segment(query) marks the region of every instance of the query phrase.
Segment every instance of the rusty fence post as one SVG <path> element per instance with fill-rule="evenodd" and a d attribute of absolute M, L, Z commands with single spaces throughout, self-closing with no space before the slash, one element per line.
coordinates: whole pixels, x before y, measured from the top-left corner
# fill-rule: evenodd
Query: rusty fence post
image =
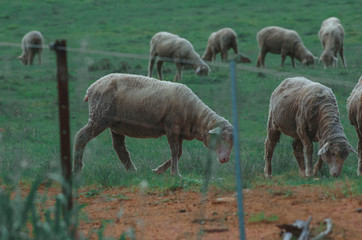
<path fill-rule="evenodd" d="M 68 75 L 66 51 L 66 40 L 60 40 L 51 45 L 50 48 L 55 51 L 57 58 L 57 77 L 58 99 L 59 118 L 60 130 L 61 159 L 61 166 L 62 174 L 66 182 L 66 186 L 62 186 L 62 190 L 64 194 L 68 200 L 68 210 L 71 209 L 73 204 L 72 199 L 72 181 L 71 177 L 72 171 L 70 137 L 69 109 L 68 88 Z"/>

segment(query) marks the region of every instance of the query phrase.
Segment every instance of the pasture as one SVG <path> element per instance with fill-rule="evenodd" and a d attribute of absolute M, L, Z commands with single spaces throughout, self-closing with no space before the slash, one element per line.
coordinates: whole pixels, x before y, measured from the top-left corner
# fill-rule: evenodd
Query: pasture
<path fill-rule="evenodd" d="M 282 191 L 282 196 L 299 201 L 309 197 L 295 189 L 303 188 L 308 192 L 310 187 L 332 202 L 353 198 L 353 206 L 361 207 L 362 179 L 356 175 L 357 155 L 352 153 L 346 159 L 341 176 L 337 179 L 330 177 L 325 164 L 318 179 L 299 177 L 297 163 L 294 157 L 290 137 L 283 136 L 276 148 L 273 159 L 273 179 L 264 179 L 264 144 L 270 94 L 286 77 L 302 76 L 321 83 L 331 88 L 336 96 L 344 131 L 353 148 L 357 148 L 357 134 L 349 122 L 346 107 L 346 100 L 362 73 L 362 18 L 359 1 L 319 1 L 286 2 L 281 0 L 271 1 L 225 1 L 221 3 L 200 0 L 171 2 L 167 1 L 111 1 L 107 0 L 61 1 L 50 0 L 40 1 L 17 1 L 0 2 L 0 24 L 2 28 L 0 36 L 0 181 L 2 188 L 17 186 L 20 182 L 30 185 L 38 175 L 44 177 L 60 173 L 59 159 L 60 155 L 56 79 L 56 54 L 45 47 L 42 56 L 42 65 L 38 66 L 36 58 L 33 66 L 25 67 L 15 58 L 21 54 L 21 40 L 25 33 L 35 29 L 43 33 L 46 45 L 65 38 L 68 48 L 69 89 L 72 145 L 75 133 L 88 122 L 88 104 L 82 101 L 89 85 L 104 75 L 115 72 L 147 75 L 150 38 L 159 31 L 168 31 L 188 39 L 200 55 L 204 53 L 209 35 L 223 27 L 232 27 L 237 34 L 239 51 L 251 59 L 252 63 L 236 63 L 237 96 L 240 154 L 244 188 L 264 192 L 272 199 L 276 191 Z M 166 138 L 148 139 L 125 138 L 132 159 L 138 170 L 134 173 L 126 172 L 113 149 L 108 129 L 88 143 L 84 156 L 85 166 L 81 177 L 75 183 L 82 193 L 88 193 L 95 189 L 99 190 L 90 200 L 106 201 L 116 198 L 114 191 L 127 192 L 138 192 L 141 183 L 147 183 L 147 193 L 163 197 L 173 204 L 176 200 L 168 194 L 181 194 L 181 199 L 188 199 L 187 191 L 198 192 L 205 178 L 206 164 L 211 164 L 210 183 L 217 195 L 227 194 L 231 196 L 235 189 L 234 151 L 228 163 L 221 164 L 216 161 L 216 155 L 210 152 L 197 140 L 183 142 L 183 154 L 178 166 L 184 179 L 172 178 L 168 170 L 162 175 L 155 175 L 151 170 L 170 158 L 170 150 Z M 348 68 L 343 68 L 339 60 L 336 68 L 324 69 L 322 64 L 317 62 L 312 66 L 306 67 L 297 62 L 294 69 L 288 56 L 282 69 L 280 55 L 267 54 L 265 62 L 266 69 L 255 68 L 259 50 L 256 41 L 256 33 L 263 27 L 273 25 L 296 30 L 310 52 L 319 57 L 323 50 L 317 35 L 322 21 L 331 16 L 339 17 L 345 29 L 344 52 Z M 230 75 L 229 64 L 221 62 L 219 54 L 216 62 L 210 63 L 211 73 L 206 77 L 197 77 L 192 70 L 184 70 L 182 83 L 187 85 L 201 100 L 218 114 L 232 122 Z M 174 63 L 164 63 L 163 72 L 165 81 L 173 81 L 176 70 Z M 352 225 L 339 227 L 351 239 L 361 233 L 360 228 L 353 228 Z M 249 206 L 250 202 L 245 202 L 247 217 L 263 210 Z M 305 219 L 315 212 L 307 211 L 289 220 Z M 285 223 L 282 211 L 278 213 L 265 209 L 265 213 L 280 214 L 278 224 Z M 119 238 L 126 227 L 113 232 L 110 236 Z M 278 231 L 269 221 L 259 225 Z M 354 213 L 349 218 L 361 222 L 361 216 Z M 316 162 L 318 146 L 314 146 L 313 162 Z M 253 225 L 248 223 L 247 233 L 251 237 Z M 236 202 L 232 202 L 229 211 L 236 212 Z M 196 238 L 197 230 L 190 231 L 190 238 Z M 215 239 L 228 239 L 220 233 Z M 344 239 L 337 232 L 334 239 Z M 113 192 L 102 195 L 110 187 Z M 278 186 L 283 186 L 282 190 L 272 190 Z M 92 215 L 92 221 L 102 221 Z M 289 187 L 294 194 L 286 194 Z M 160 198 L 158 205 L 165 206 Z M 230 49 L 229 59 L 234 56 Z M 255 235 L 255 239 L 260 239 L 260 235 Z M 237 225 L 235 217 L 233 228 Z M 154 68 L 153 77 L 157 74 Z M 102 229 L 99 224 L 95 228 Z"/>

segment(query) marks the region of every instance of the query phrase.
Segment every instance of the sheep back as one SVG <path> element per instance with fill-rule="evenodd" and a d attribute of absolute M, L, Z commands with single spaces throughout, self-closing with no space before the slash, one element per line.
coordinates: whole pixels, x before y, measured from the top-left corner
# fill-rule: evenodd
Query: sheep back
<path fill-rule="evenodd" d="M 270 26 L 262 29 L 257 33 L 257 40 L 260 51 L 257 66 L 264 65 L 264 59 L 267 52 L 275 54 L 282 54 L 282 67 L 283 65 L 283 56 L 290 56 L 292 60 L 293 68 L 294 66 L 294 58 L 298 59 L 302 63 L 307 65 L 314 64 L 314 57 L 307 49 L 304 45 L 299 35 L 296 31 L 287 29 L 280 27 L 274 26 Z"/>
<path fill-rule="evenodd" d="M 347 100 L 347 107 L 349 119 L 351 123 L 358 131 L 358 135 L 362 137 L 362 122 L 358 120 L 362 118 L 362 76 L 361 76 L 358 82 L 352 91 L 350 95 Z"/>
<path fill-rule="evenodd" d="M 323 136 L 320 127 L 321 120 L 326 119 L 325 113 L 334 116 L 339 120 L 339 114 L 336 99 L 331 89 L 321 84 L 314 82 L 302 77 L 296 77 L 294 78 L 288 78 L 281 83 L 274 91 L 271 96 L 270 103 L 270 110 L 275 127 L 285 134 L 297 139 L 299 138 L 297 131 L 298 126 L 302 124 L 307 126 L 308 136 L 314 141 L 319 141 Z M 323 106 L 328 107 L 328 110 L 322 112 Z"/>
<path fill-rule="evenodd" d="M 205 60 L 210 61 L 215 60 L 215 55 L 221 51 L 222 55 L 232 47 L 236 55 L 238 53 L 237 40 L 237 35 L 235 31 L 233 29 L 229 28 L 224 28 L 222 29 L 221 29 L 216 32 L 211 33 L 211 34 L 208 40 L 208 44 L 206 48 L 206 50 L 202 58 Z M 226 61 L 228 59 L 221 59 Z"/>
<path fill-rule="evenodd" d="M 112 130 L 119 134 L 134 137 L 157 137 L 169 133 L 181 135 L 185 139 L 190 140 L 194 138 L 203 141 L 206 134 L 211 129 L 219 122 L 227 122 L 224 118 L 220 117 L 207 106 L 186 86 L 182 84 L 160 81 L 152 78 L 127 74 L 110 74 L 94 82 L 88 89 L 86 96 L 89 102 L 90 120 L 100 122 L 108 121 Z"/>
<path fill-rule="evenodd" d="M 23 63 L 25 65 L 31 65 L 33 61 L 35 54 L 38 54 L 39 60 L 39 64 L 41 63 L 41 59 L 42 45 L 44 41 L 42 34 L 38 31 L 32 31 L 28 33 L 22 38 L 22 55 L 18 57 Z"/>
<path fill-rule="evenodd" d="M 326 67 L 333 65 L 336 66 L 337 57 L 337 53 L 340 52 L 342 60 L 342 63 L 345 67 L 345 63 L 343 53 L 344 31 L 344 29 L 339 19 L 335 17 L 332 17 L 327 19 L 322 22 L 321 27 L 318 33 L 319 38 L 322 46 L 323 47 L 323 51 L 320 57 L 320 61 L 322 61 Z"/>
<path fill-rule="evenodd" d="M 301 44 L 302 40 L 296 31 L 283 28 L 275 26 L 271 26 L 261 29 L 257 34 L 257 39 L 259 47 L 264 47 L 268 49 L 268 51 L 274 54 L 281 54 L 282 50 L 288 53 L 294 53 L 295 49 L 295 45 Z"/>
<path fill-rule="evenodd" d="M 200 56 L 196 53 L 192 45 L 189 41 L 174 34 L 166 32 L 160 32 L 155 34 L 151 40 L 150 45 L 150 51 L 152 56 L 155 52 L 159 57 L 170 58 L 166 61 L 175 61 L 183 59 L 199 60 Z"/>

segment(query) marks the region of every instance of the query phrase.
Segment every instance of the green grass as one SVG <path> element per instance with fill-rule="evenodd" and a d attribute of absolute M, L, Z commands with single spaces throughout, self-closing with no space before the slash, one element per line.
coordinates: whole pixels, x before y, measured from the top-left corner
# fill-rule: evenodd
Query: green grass
<path fill-rule="evenodd" d="M 67 47 L 97 50 L 106 52 L 138 54 L 140 58 L 131 58 L 90 53 L 68 52 L 68 65 L 70 76 L 69 89 L 72 139 L 77 131 L 86 124 L 88 117 L 88 105 L 82 101 L 87 87 L 99 78 L 111 72 L 126 72 L 147 75 L 149 40 L 158 31 L 170 31 L 190 40 L 199 54 L 203 55 L 209 34 L 223 27 L 231 27 L 237 32 L 240 51 L 250 57 L 252 64 L 237 65 L 237 81 L 239 132 L 244 186 L 249 188 L 256 182 L 271 181 L 262 179 L 263 167 L 264 143 L 270 94 L 280 82 L 289 76 L 306 76 L 312 80 L 318 81 L 332 88 L 336 95 L 345 132 L 352 145 L 357 146 L 357 136 L 347 117 L 346 100 L 358 79 L 362 74 L 361 45 L 362 41 L 360 3 L 356 1 L 343 2 L 336 0 L 321 2 L 308 0 L 303 2 L 267 1 L 225 1 L 221 4 L 209 1 L 189 0 L 176 2 L 164 1 L 95 1 L 91 0 L 77 1 L 35 1 L 15 0 L 1 3 L 0 25 L 4 26 L 0 34 L 0 42 L 20 43 L 24 34 L 32 29 L 42 31 L 46 45 L 60 39 L 67 39 Z M 42 58 L 42 66 L 25 67 L 15 58 L 21 54 L 20 47 L 0 47 L 0 130 L 0 162 L 0 177 L 3 183 L 32 180 L 37 174 L 59 173 L 59 140 L 55 53 L 45 49 Z M 127 138 L 127 147 L 138 170 L 136 174 L 126 172 L 113 150 L 109 131 L 105 131 L 87 145 L 84 157 L 85 167 L 83 171 L 82 184 L 137 186 L 144 180 L 153 188 L 170 189 L 175 186 L 185 186 L 185 182 L 173 179 L 168 171 L 159 177 L 150 171 L 171 157 L 166 137 L 156 139 L 141 139 Z M 304 67 L 299 64 L 294 70 L 288 58 L 284 68 L 280 68 L 280 56 L 268 54 L 266 58 L 266 66 L 276 74 L 257 73 L 254 68 L 258 53 L 255 37 L 260 28 L 270 25 L 278 25 L 298 31 L 308 49 L 318 57 L 322 51 L 317 34 L 322 21 L 329 16 L 339 17 L 345 28 L 345 52 L 348 68 L 325 69 L 318 63 L 311 67 Z M 204 102 L 220 115 L 232 121 L 229 65 L 221 63 L 218 55 L 218 65 L 210 64 L 212 72 L 209 77 L 198 78 L 191 70 L 184 71 L 183 83 L 190 87 Z M 292 152 L 290 137 L 283 137 L 275 150 L 273 161 L 273 174 L 277 180 L 271 182 L 283 182 L 287 184 L 305 184 L 311 181 L 297 177 L 297 164 Z M 183 155 L 179 164 L 181 174 L 187 179 L 192 179 L 186 185 L 203 181 L 208 152 L 201 142 L 195 141 L 185 141 Z M 235 182 L 234 167 L 235 161 L 233 152 L 229 163 L 218 164 L 213 154 L 211 183 L 221 188 L 233 190 Z M 341 179 L 348 177 L 360 187 L 361 183 L 356 176 L 357 156 L 351 153 L 345 163 Z M 164 79 L 172 81 L 176 69 L 174 64 L 164 63 Z M 328 176 L 328 169 L 323 168 L 322 182 L 335 181 Z"/>

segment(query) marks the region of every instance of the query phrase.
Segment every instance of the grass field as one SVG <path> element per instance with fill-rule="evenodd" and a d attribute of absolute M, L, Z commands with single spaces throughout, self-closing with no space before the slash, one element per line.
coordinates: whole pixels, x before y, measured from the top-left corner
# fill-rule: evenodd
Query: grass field
<path fill-rule="evenodd" d="M 67 52 L 70 83 L 71 137 L 86 124 L 88 117 L 88 106 L 82 100 L 89 85 L 102 76 L 112 72 L 124 72 L 147 75 L 149 41 L 156 32 L 167 31 L 177 34 L 188 39 L 201 56 L 204 52 L 209 34 L 223 27 L 231 27 L 238 33 L 239 50 L 253 60 L 252 64 L 237 65 L 236 76 L 237 80 L 239 133 L 244 186 L 251 186 L 255 183 L 268 184 L 263 178 L 263 159 L 268 107 L 270 94 L 281 81 L 290 76 L 304 76 L 332 88 L 337 98 L 343 126 L 350 143 L 356 147 L 357 137 L 353 128 L 349 123 L 346 110 L 346 100 L 362 72 L 362 31 L 362 17 L 359 1 L 344 1 L 330 0 L 325 2 L 311 1 L 286 2 L 281 0 L 271 1 L 225 1 L 221 4 L 214 1 L 187 0 L 183 1 L 107 1 L 71 1 L 67 0 L 23 1 L 0 1 L 0 26 L 0 42 L 19 43 L 24 34 L 32 30 L 40 30 L 43 34 L 47 45 L 59 39 L 67 39 L 67 47 L 84 50 Z M 59 172 L 59 148 L 55 53 L 44 48 L 42 66 L 25 67 L 15 58 L 21 54 L 21 47 L 0 46 L 0 182 L 7 183 L 32 180 L 37 175 Z M 127 145 L 133 160 L 138 169 L 138 173 L 127 173 L 113 151 L 109 131 L 105 131 L 87 145 L 84 159 L 83 184 L 136 186 L 144 179 L 152 186 L 166 188 L 174 184 L 197 185 L 202 181 L 209 152 L 199 141 L 184 142 L 184 151 L 179 165 L 181 174 L 185 177 L 183 181 L 173 179 L 168 172 L 160 176 L 155 175 L 150 171 L 169 158 L 170 152 L 166 138 L 152 139 L 137 139 L 127 138 Z M 269 72 L 262 73 L 255 67 L 258 51 L 255 35 L 260 29 L 269 25 L 276 25 L 297 30 L 305 45 L 314 55 L 319 56 L 322 50 L 317 34 L 322 21 L 332 15 L 340 18 L 345 29 L 345 53 L 348 69 L 342 68 L 340 62 L 337 69 L 325 69 L 318 63 L 309 68 L 299 65 L 293 70 L 289 57 L 284 67 L 280 69 L 280 56 L 269 54 L 266 58 L 266 65 Z M 184 72 L 183 83 L 189 87 L 209 106 L 220 115 L 232 121 L 229 65 L 221 63 L 219 55 L 216 64 L 210 64 L 212 73 L 207 77 L 198 77 L 190 70 Z M 295 184 L 327 184 L 333 180 L 328 175 L 327 167 L 323 169 L 323 180 L 316 182 L 310 179 L 300 179 L 289 137 L 282 137 L 273 157 L 273 172 L 276 183 Z M 231 160 L 221 165 L 212 159 L 212 184 L 227 189 L 235 189 L 234 153 Z M 359 186 L 356 191 L 361 193 L 362 181 L 356 176 L 357 156 L 351 153 L 345 163 L 341 179 L 348 178 Z M 164 74 L 166 80 L 172 81 L 176 70 L 173 64 L 165 63 Z M 87 50 L 99 50 L 96 54 Z M 126 54 L 137 54 L 133 58 Z M 230 51 L 229 58 L 233 56 Z"/>

